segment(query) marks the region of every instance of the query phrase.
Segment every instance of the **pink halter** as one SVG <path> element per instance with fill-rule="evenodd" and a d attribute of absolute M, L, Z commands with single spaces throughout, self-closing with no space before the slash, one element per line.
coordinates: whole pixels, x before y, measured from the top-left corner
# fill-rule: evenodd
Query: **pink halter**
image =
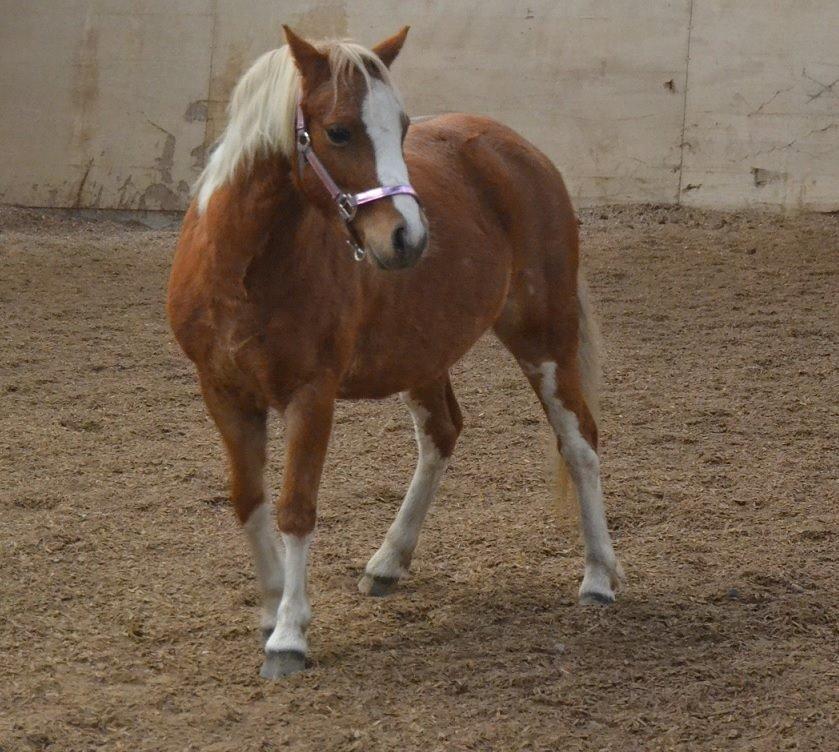
<path fill-rule="evenodd" d="M 311 137 L 307 130 L 300 100 L 298 99 L 296 112 L 295 129 L 299 171 L 302 177 L 304 163 L 308 163 L 320 180 L 336 205 L 349 237 L 347 241 L 353 251 L 354 259 L 359 260 L 363 259 L 365 252 L 351 224 L 356 214 L 358 206 L 396 195 L 411 195 L 419 202 L 419 197 L 411 185 L 405 184 L 377 187 L 353 194 L 342 191 L 334 181 L 326 168 L 314 152 L 311 145 Z"/>

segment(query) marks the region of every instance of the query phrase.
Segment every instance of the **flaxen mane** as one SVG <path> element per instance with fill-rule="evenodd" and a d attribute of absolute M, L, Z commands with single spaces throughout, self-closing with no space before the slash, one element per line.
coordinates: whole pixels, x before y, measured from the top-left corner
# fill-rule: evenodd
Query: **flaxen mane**
<path fill-rule="evenodd" d="M 294 150 L 294 113 L 300 89 L 300 75 L 287 45 L 263 54 L 242 77 L 234 88 L 228 108 L 228 123 L 208 163 L 196 182 L 194 190 L 198 197 L 198 207 L 200 214 L 204 212 L 214 191 L 231 179 L 240 165 L 249 166 L 256 156 L 279 152 L 290 158 Z M 386 83 L 390 82 L 387 68 L 373 52 L 358 44 L 343 40 L 328 40 L 317 43 L 317 47 L 329 55 L 333 86 L 336 92 L 340 81 L 355 70 L 360 72 L 368 86 L 370 82 L 370 67 Z"/>

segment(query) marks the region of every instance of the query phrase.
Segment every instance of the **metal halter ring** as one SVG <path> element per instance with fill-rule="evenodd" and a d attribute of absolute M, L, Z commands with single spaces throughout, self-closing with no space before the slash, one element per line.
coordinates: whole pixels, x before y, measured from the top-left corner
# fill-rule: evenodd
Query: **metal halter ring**
<path fill-rule="evenodd" d="M 366 254 L 366 251 L 358 243 L 351 239 L 347 239 L 347 245 L 352 249 L 353 253 L 353 257 L 355 261 L 362 261 Z"/>
<path fill-rule="evenodd" d="M 311 142 L 311 138 L 307 130 L 303 130 L 298 133 L 297 139 L 298 147 L 301 149 L 306 149 L 310 146 Z"/>

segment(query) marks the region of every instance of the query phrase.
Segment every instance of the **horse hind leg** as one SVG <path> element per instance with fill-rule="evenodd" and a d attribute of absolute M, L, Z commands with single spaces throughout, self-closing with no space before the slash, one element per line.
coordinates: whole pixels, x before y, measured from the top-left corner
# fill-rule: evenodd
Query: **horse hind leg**
<path fill-rule="evenodd" d="M 607 525 L 601 485 L 599 456 L 596 451 L 597 441 L 596 424 L 575 380 L 574 368 L 562 367 L 555 361 L 548 359 L 536 365 L 528 363 L 522 365 L 539 396 L 557 439 L 559 449 L 573 481 L 580 509 L 580 516 L 585 548 L 585 574 L 578 593 L 581 604 L 610 603 L 615 599 L 614 589 L 623 575 L 615 555 Z"/>
<path fill-rule="evenodd" d="M 238 396 L 232 395 L 211 385 L 207 380 L 202 379 L 202 390 L 207 407 L 223 439 L 230 463 L 230 495 L 234 510 L 250 544 L 262 601 L 261 626 L 263 643 L 274 629 L 283 588 L 282 548 L 277 536 L 274 517 L 264 483 L 264 470 L 266 458 L 266 425 L 267 411 Z"/>
<path fill-rule="evenodd" d="M 615 589 L 624 575 L 615 556 L 606 520 L 597 450 L 597 426 L 593 415 L 598 365 L 594 356 L 593 327 L 585 298 L 585 289 L 580 289 L 578 316 L 569 311 L 556 310 L 556 320 L 543 316 L 541 325 L 535 327 L 532 317 L 526 326 L 520 326 L 522 306 L 512 306 L 517 315 L 499 321 L 496 326 L 497 335 L 515 357 L 537 395 L 555 435 L 559 451 L 568 468 L 578 499 L 585 550 L 585 571 L 578 598 L 582 604 L 606 604 L 615 601 Z"/>
<path fill-rule="evenodd" d="M 414 422 L 419 455 L 415 472 L 402 504 L 379 549 L 371 558 L 358 585 L 360 592 L 374 597 L 389 594 L 407 574 L 425 517 L 442 479 L 462 427 L 462 416 L 448 377 L 427 387 L 400 394 L 411 414 Z"/>

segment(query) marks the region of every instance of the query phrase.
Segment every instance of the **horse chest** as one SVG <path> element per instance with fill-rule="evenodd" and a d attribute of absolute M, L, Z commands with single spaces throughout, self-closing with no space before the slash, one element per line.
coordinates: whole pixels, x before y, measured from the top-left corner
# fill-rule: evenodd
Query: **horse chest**
<path fill-rule="evenodd" d="M 399 280 L 389 276 L 376 302 L 368 312 L 356 335 L 352 362 L 344 380 L 344 391 L 347 396 L 366 397 L 402 391 L 416 385 L 436 379 L 456 362 L 495 321 L 507 294 L 510 272 L 508 259 L 502 254 L 496 256 L 483 254 L 479 262 L 468 255 L 458 257 L 442 253 L 437 259 L 431 256 Z"/>

